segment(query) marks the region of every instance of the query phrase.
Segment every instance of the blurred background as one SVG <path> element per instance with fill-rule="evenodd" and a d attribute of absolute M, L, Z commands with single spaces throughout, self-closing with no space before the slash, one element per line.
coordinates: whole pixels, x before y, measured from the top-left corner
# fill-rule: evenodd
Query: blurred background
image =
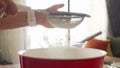
<path fill-rule="evenodd" d="M 88 14 L 92 17 L 88 18 L 85 18 L 81 24 L 74 28 L 69 30 L 67 29 L 55 28 L 51 28 L 49 29 L 42 26 L 31 27 L 27 26 L 29 27 L 18 28 L 16 29 L 4 30 L 0 31 L 0 63 L 2 64 L 15 63 L 19 63 L 18 52 L 19 51 L 23 49 L 37 48 L 52 47 L 58 47 L 65 46 L 64 43 L 65 45 L 68 41 L 68 37 L 70 37 L 70 42 L 73 43 L 78 42 L 87 37 L 99 31 L 100 31 L 104 32 L 99 36 L 97 36 L 98 39 L 102 39 L 104 40 L 106 39 L 108 34 L 107 35 L 108 29 L 108 18 L 106 5 L 106 1 L 104 0 L 70 0 L 70 6 L 69 4 L 70 9 L 70 12 L 75 12 Z M 64 3 L 65 5 L 65 7 L 61 8 L 60 11 L 68 11 L 68 0 L 13 0 L 16 4 L 18 3 L 22 5 L 31 6 L 33 10 L 34 9 L 44 9 L 55 4 Z"/>

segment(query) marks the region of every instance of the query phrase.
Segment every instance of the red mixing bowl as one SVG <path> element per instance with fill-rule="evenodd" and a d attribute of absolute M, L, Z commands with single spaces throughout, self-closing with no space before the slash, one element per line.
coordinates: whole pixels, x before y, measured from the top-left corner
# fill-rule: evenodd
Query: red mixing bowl
<path fill-rule="evenodd" d="M 24 50 L 19 51 L 20 62 L 21 68 L 103 68 L 104 57 L 106 54 L 106 52 L 102 50 L 89 48 L 40 48 L 36 49 L 32 49 Z"/>

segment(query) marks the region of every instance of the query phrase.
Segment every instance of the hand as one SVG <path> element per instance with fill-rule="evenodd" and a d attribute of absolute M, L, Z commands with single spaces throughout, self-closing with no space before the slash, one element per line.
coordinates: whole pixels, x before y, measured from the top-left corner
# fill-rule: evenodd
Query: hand
<path fill-rule="evenodd" d="M 6 9 L 6 13 L 9 15 L 15 15 L 16 14 L 18 10 L 16 4 L 11 0 L 4 0 L 7 6 Z"/>
<path fill-rule="evenodd" d="M 64 7 L 64 4 L 57 4 L 55 5 L 54 5 L 46 9 L 45 10 L 45 11 L 50 12 L 55 12 L 59 10 L 57 9 Z"/>
<path fill-rule="evenodd" d="M 0 17 L 4 12 L 8 15 L 13 15 L 17 13 L 17 8 L 15 4 L 12 0 L 0 0 Z"/>
<path fill-rule="evenodd" d="M 42 23 L 39 23 L 45 27 L 49 28 L 53 28 L 53 26 L 51 25 L 47 19 L 47 17 L 44 13 L 43 16 L 42 14 L 40 18 L 39 16 L 39 18 L 43 19 L 39 21 Z M 64 4 L 58 4 L 54 5 L 50 7 L 48 7 L 48 8 L 43 10 L 43 11 L 52 12 L 58 12 L 58 9 L 64 7 Z"/>
<path fill-rule="evenodd" d="M 0 16 L 3 14 L 6 9 L 7 6 L 4 0 L 0 0 Z"/>

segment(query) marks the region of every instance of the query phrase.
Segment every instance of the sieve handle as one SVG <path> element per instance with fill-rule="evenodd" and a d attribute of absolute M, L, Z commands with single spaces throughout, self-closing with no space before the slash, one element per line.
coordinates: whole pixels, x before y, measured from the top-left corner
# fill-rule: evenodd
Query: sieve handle
<path fill-rule="evenodd" d="M 79 43 L 83 43 L 99 35 L 103 33 L 100 31 L 86 38 L 79 42 Z"/>

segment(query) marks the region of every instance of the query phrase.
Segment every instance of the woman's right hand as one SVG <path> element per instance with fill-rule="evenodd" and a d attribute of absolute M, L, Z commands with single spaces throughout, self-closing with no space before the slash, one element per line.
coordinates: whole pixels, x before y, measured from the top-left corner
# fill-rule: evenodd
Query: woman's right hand
<path fill-rule="evenodd" d="M 5 11 L 7 7 L 6 2 L 4 0 L 0 0 L 0 17 L 2 17 L 2 16 Z"/>
<path fill-rule="evenodd" d="M 15 3 L 11 0 L 4 0 L 7 6 L 6 9 L 5 13 L 6 11 L 6 14 L 11 15 L 15 15 L 17 13 L 18 9 Z"/>
<path fill-rule="evenodd" d="M 16 4 L 11 0 L 0 0 L 0 16 L 2 16 L 4 12 L 5 13 L 8 15 L 15 15 L 16 14 L 18 9 L 17 8 Z"/>

